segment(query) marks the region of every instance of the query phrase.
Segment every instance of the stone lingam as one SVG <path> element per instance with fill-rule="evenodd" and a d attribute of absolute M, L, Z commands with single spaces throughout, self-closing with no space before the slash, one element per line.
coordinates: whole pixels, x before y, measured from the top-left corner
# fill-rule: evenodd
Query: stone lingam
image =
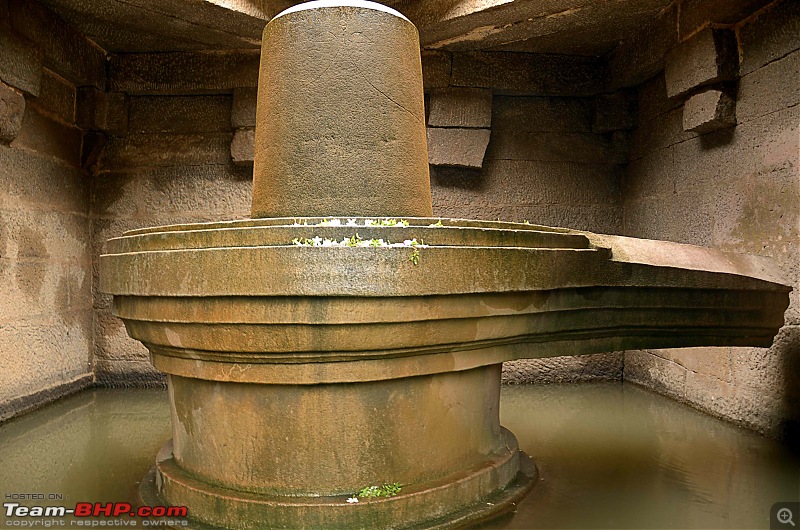
<path fill-rule="evenodd" d="M 532 486 L 536 469 L 498 418 L 501 363 L 507 360 L 641 348 L 728 345 L 768 346 L 782 324 L 789 290 L 770 261 L 703 248 L 524 224 L 432 218 L 418 34 L 407 18 L 385 6 L 361 1 L 314 1 L 286 10 L 265 26 L 259 85 L 252 220 L 168 226 L 131 231 L 110 241 L 101 261 L 101 290 L 114 295 L 114 311 L 125 323 L 128 333 L 148 346 L 154 366 L 167 374 L 174 437 L 162 451 L 142 495 L 173 505 L 187 505 L 192 520 L 224 528 L 420 528 L 461 526 L 506 511 Z M 346 502 L 367 485 L 401 484 L 398 495 Z"/>

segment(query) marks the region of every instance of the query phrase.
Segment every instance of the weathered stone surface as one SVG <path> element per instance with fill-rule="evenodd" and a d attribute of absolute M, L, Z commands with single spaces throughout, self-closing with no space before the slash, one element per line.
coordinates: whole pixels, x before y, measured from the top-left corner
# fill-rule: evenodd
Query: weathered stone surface
<path fill-rule="evenodd" d="M 519 131 L 528 132 L 591 132 L 592 112 L 591 100 L 578 98 L 536 97 L 512 97 L 501 96 L 493 98 L 493 122 L 492 127 L 495 132 L 503 130 L 513 134 Z"/>
<path fill-rule="evenodd" d="M 30 102 L 45 111 L 70 124 L 74 124 L 76 117 L 76 91 L 75 86 L 57 75 L 45 69 L 42 76 L 39 96 L 30 98 Z"/>
<path fill-rule="evenodd" d="M 245 128 L 254 128 L 256 125 L 256 114 L 257 92 L 257 88 L 235 88 L 233 91 L 232 107 L 230 115 L 230 124 L 234 129 Z"/>
<path fill-rule="evenodd" d="M 655 18 L 647 22 L 608 54 L 606 74 L 606 88 L 613 90 L 623 87 L 633 87 L 642 83 L 654 76 L 663 69 L 665 53 L 677 44 L 677 4 L 668 7 Z"/>
<path fill-rule="evenodd" d="M 738 46 L 735 33 L 731 30 L 707 28 L 669 51 L 665 60 L 665 75 L 667 96 L 672 97 L 682 95 L 701 86 L 719 82 L 735 80 L 738 75 Z"/>
<path fill-rule="evenodd" d="M 40 86 L 42 67 L 42 53 L 31 43 L 11 30 L 10 26 L 0 24 L 0 67 L 0 80 L 29 94 L 38 95 Z"/>
<path fill-rule="evenodd" d="M 43 115 L 35 109 L 29 106 L 26 111 L 24 116 L 21 130 L 11 145 L 27 148 L 49 156 L 57 158 L 75 167 L 79 167 L 82 141 L 82 131 L 75 127 L 49 118 Z"/>
<path fill-rule="evenodd" d="M 741 74 L 747 74 L 800 48 L 800 6 L 797 1 L 787 0 L 773 2 L 763 13 L 761 13 L 750 22 L 743 25 L 739 31 L 742 50 Z"/>
<path fill-rule="evenodd" d="M 800 283 L 800 254 L 797 170 L 800 159 L 797 146 L 799 116 L 796 84 L 786 80 L 798 78 L 798 51 L 785 55 L 787 49 L 796 48 L 794 33 L 780 30 L 792 17 L 763 24 L 759 38 L 753 26 L 750 40 L 742 38 L 743 66 L 750 56 L 754 64 L 765 63 L 740 78 L 736 104 L 738 126 L 704 134 L 683 131 L 683 112 L 675 108 L 681 98 L 669 99 L 658 77 L 642 88 L 640 95 L 640 126 L 633 133 L 636 158 L 627 168 L 623 198 L 626 233 L 638 237 L 666 238 L 708 244 L 730 251 L 772 256 L 796 291 Z M 784 316 L 786 324 L 771 349 L 731 349 L 729 370 L 722 354 L 688 359 L 681 350 L 654 351 L 658 356 L 673 357 L 688 368 L 683 379 L 671 377 L 659 368 L 668 361 L 642 361 L 638 366 L 658 381 L 646 384 L 654 388 L 672 387 L 665 391 L 705 411 L 776 437 L 784 435 L 784 425 L 795 421 L 791 407 L 785 406 L 795 385 L 784 380 L 791 372 L 794 332 L 788 333 L 799 321 L 795 292 L 790 295 L 791 304 Z M 747 27 L 756 24 L 784 3 L 779 3 L 746 23 L 739 32 L 743 36 Z M 635 364 L 626 358 L 625 377 L 638 378 Z"/>
<path fill-rule="evenodd" d="M 598 133 L 602 133 L 620 130 L 632 129 L 637 125 L 636 114 L 636 96 L 634 92 L 626 90 L 621 90 L 613 93 L 596 95 L 593 99 L 594 107 L 594 116 L 592 124 L 592 131 Z"/>
<path fill-rule="evenodd" d="M 571 162 L 554 162 L 515 160 L 487 160 L 482 173 L 486 176 L 490 189 L 483 195 L 488 199 L 494 199 L 501 203 L 517 205 L 592 205 L 599 204 L 614 205 L 619 199 L 619 177 L 612 166 L 597 164 L 582 164 Z"/>
<path fill-rule="evenodd" d="M 450 82 L 451 68 L 452 58 L 449 52 L 430 50 L 422 50 L 421 55 L 424 90 L 447 87 Z"/>
<path fill-rule="evenodd" d="M 129 1 L 107 0 L 45 0 L 47 5 L 66 19 L 81 32 L 105 49 L 114 52 L 163 52 L 198 49 L 234 49 L 257 48 L 261 32 L 267 19 L 277 13 L 271 10 L 278 2 L 286 5 L 285 1 L 268 0 L 264 2 L 252 3 L 233 0 L 224 2 L 198 2 L 190 0 L 177 0 L 166 2 L 155 0 L 135 0 Z"/>
<path fill-rule="evenodd" d="M 131 94 L 149 94 L 227 93 L 236 88 L 257 86 L 260 55 L 258 51 L 239 50 L 241 51 L 210 51 L 111 55 L 109 70 L 109 90 L 124 92 Z"/>
<path fill-rule="evenodd" d="M 492 88 L 496 94 L 506 94 L 556 96 L 592 96 L 602 91 L 602 64 L 598 59 L 590 57 L 530 54 L 524 57 L 517 53 L 501 52 L 466 52 L 453 54 L 451 79 L 450 84 L 454 86 Z"/>
<path fill-rule="evenodd" d="M 259 132 L 256 138 L 253 177 L 253 217 L 317 214 L 347 216 L 365 215 L 428 216 L 432 214 L 426 149 L 423 86 L 418 37 L 411 23 L 399 15 L 359 6 L 315 10 L 307 9 L 288 12 L 268 23 L 264 36 L 264 45 L 280 53 L 262 55 L 257 113 Z M 338 33 L 329 33 L 329 28 L 338 26 L 342 11 L 348 13 L 350 23 Z M 344 115 L 342 108 L 353 109 Z M 354 195 L 354 188 L 364 191 Z"/>
<path fill-rule="evenodd" d="M 184 133 L 207 132 L 230 132 L 231 110 L 231 97 L 226 95 L 214 96 L 197 96 L 137 96 L 129 98 L 128 111 L 128 130 L 132 133 L 158 133 L 175 132 Z"/>
<path fill-rule="evenodd" d="M 116 136 L 124 135 L 128 128 L 128 99 L 125 94 L 118 92 L 104 92 L 92 87 L 80 87 L 77 92 L 77 111 L 76 122 L 78 126 L 84 129 L 103 131 Z"/>
<path fill-rule="evenodd" d="M 81 33 L 48 8 L 37 2 L 30 2 L 26 0 L 10 0 L 9 4 L 12 26 L 15 31 L 33 43 L 44 53 L 44 65 L 68 80 L 78 86 L 92 86 L 101 90 L 105 88 L 106 62 L 105 52 L 89 40 Z"/>
<path fill-rule="evenodd" d="M 489 129 L 439 128 L 428 127 L 427 131 L 428 151 L 428 160 L 431 165 L 436 165 L 475 168 L 481 168 L 489 141 L 491 132 Z"/>
<path fill-rule="evenodd" d="M 624 373 L 625 381 L 636 383 L 667 396 L 681 400 L 684 395 L 687 370 L 679 364 L 655 355 L 646 350 L 631 350 L 624 353 Z"/>
<path fill-rule="evenodd" d="M 732 2 L 728 0 L 681 0 L 680 5 L 680 16 L 679 21 L 680 39 L 684 40 L 702 28 L 714 24 L 733 24 L 738 23 L 766 5 L 771 0 L 740 0 Z"/>
<path fill-rule="evenodd" d="M 610 144 L 609 139 L 599 134 L 563 132 L 524 132 L 500 134 L 492 130 L 492 141 L 486 153 L 486 159 L 497 160 L 522 160 L 548 162 L 558 162 L 606 164 L 610 162 Z M 445 141 L 460 141 L 456 136 L 456 140 L 443 140 Z"/>
<path fill-rule="evenodd" d="M 540 359 L 530 359 L 505 362 L 503 366 L 502 380 L 503 384 L 551 384 L 584 382 L 608 380 L 618 381 L 622 379 L 624 362 L 623 352 L 612 352 L 614 353 L 589 355 L 574 357 L 556 357 Z"/>
<path fill-rule="evenodd" d="M 407 0 L 396 4 L 419 28 L 421 41 L 425 48 L 444 48 L 452 50 L 496 49 L 517 52 L 552 53 L 570 55 L 601 56 L 608 52 L 624 35 L 628 35 L 659 14 L 669 3 L 664 0 L 623 1 L 610 4 L 605 2 L 565 1 L 554 3 L 487 1 L 467 1 L 440 3 L 421 0 Z"/>
<path fill-rule="evenodd" d="M 88 179 L 80 170 L 66 166 L 59 160 L 32 152 L 19 149 L 0 147 L 0 195 L 7 205 L 12 205 L 16 208 L 24 208 L 37 211 L 46 210 L 80 213 L 86 215 L 89 210 Z"/>
<path fill-rule="evenodd" d="M 234 164 L 238 165 L 251 166 L 254 160 L 255 129 L 239 129 L 234 134 L 231 144 L 231 156 Z"/>
<path fill-rule="evenodd" d="M 492 106 L 492 92 L 488 89 L 456 88 L 446 88 L 432 91 L 430 95 L 428 125 L 434 127 L 491 128 Z"/>
<path fill-rule="evenodd" d="M 138 133 L 116 138 L 111 138 L 99 161 L 101 168 L 129 168 L 163 166 L 182 166 L 227 164 L 230 160 L 230 149 L 231 133 L 152 133 L 146 134 Z"/>
<path fill-rule="evenodd" d="M 726 93 L 720 90 L 710 89 L 691 96 L 684 104 L 683 117 L 683 130 L 701 133 L 705 133 L 733 126 L 736 124 L 736 101 Z"/>
<path fill-rule="evenodd" d="M 800 78 L 800 48 L 785 57 L 771 62 L 741 78 L 737 95 L 737 120 L 741 122 L 759 118 L 779 108 L 787 108 L 800 104 L 800 91 L 786 89 L 785 80 Z"/>
<path fill-rule="evenodd" d="M 23 118 L 25 110 L 25 100 L 23 95 L 0 81 L 0 143 L 9 143 L 15 139 L 21 130 Z"/>

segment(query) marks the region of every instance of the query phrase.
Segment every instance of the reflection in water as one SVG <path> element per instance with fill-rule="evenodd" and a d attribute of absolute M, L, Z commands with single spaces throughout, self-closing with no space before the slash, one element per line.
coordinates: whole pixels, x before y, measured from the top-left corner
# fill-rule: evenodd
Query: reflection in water
<path fill-rule="evenodd" d="M 778 444 L 628 384 L 598 384 L 503 387 L 500 420 L 518 437 L 521 447 L 536 460 L 541 478 L 531 494 L 518 507 L 517 512 L 481 526 L 487 528 L 769 528 L 769 507 L 774 502 L 800 499 L 800 462 Z M 153 463 L 156 452 L 170 435 L 170 417 L 164 390 L 89 390 L 0 426 L 0 493 L 62 493 L 68 507 L 77 502 L 134 501 L 138 482 Z"/>

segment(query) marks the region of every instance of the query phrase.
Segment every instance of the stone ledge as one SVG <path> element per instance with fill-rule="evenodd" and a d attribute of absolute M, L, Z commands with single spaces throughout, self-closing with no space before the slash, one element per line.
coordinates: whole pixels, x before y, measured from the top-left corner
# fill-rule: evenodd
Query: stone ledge
<path fill-rule="evenodd" d="M 89 387 L 93 385 L 94 375 L 91 373 L 86 373 L 64 383 L 60 383 L 28 395 L 12 399 L 4 403 L 0 404 L 0 422 L 4 422 L 10 419 L 32 411 L 56 400 Z"/>
<path fill-rule="evenodd" d="M 428 127 L 427 131 L 428 149 L 428 157 L 430 165 L 476 168 L 482 168 L 485 153 L 489 143 L 491 131 L 487 129 L 443 128 Z"/>

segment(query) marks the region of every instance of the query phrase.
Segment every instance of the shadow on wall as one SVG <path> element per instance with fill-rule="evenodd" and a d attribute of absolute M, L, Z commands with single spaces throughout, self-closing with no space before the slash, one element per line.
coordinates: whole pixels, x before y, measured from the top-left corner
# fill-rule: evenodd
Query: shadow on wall
<path fill-rule="evenodd" d="M 787 416 L 783 421 L 781 428 L 785 442 L 792 451 L 800 456 L 800 335 L 790 338 L 787 350 L 783 356 L 784 385 L 783 394 L 787 412 Z"/>
<path fill-rule="evenodd" d="M 455 188 L 463 190 L 480 191 L 484 188 L 485 179 L 483 177 L 481 169 L 463 168 L 439 166 L 430 166 L 431 181 L 436 185 L 449 188 Z"/>

